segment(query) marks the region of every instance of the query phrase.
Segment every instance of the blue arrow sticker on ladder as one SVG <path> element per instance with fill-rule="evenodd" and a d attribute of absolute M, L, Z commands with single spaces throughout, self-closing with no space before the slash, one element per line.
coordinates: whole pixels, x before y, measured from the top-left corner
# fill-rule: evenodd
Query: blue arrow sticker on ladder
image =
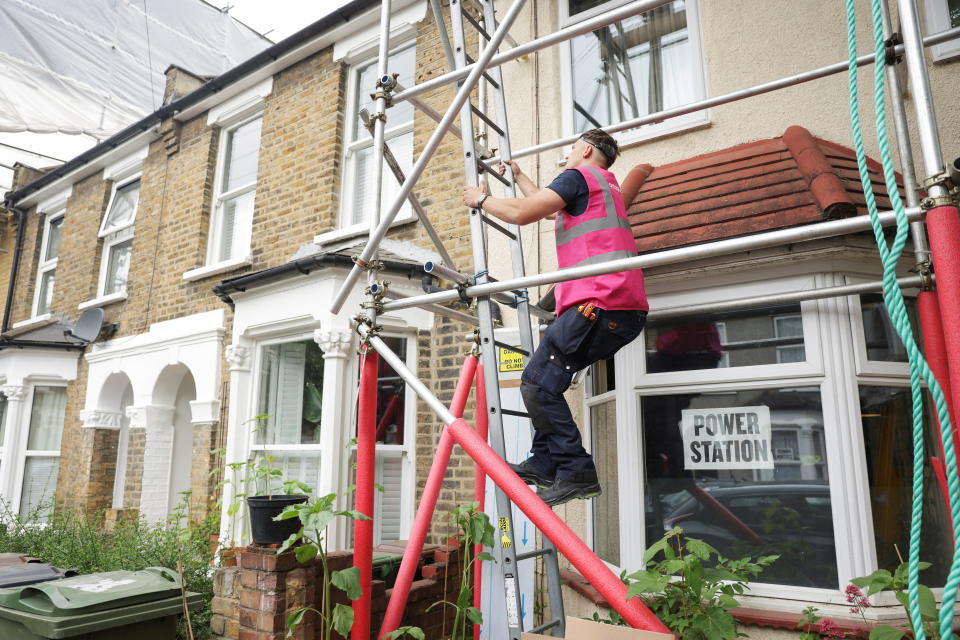
<path fill-rule="evenodd" d="M 527 527 L 528 521 L 524 519 L 523 526 L 523 533 L 522 538 L 521 540 L 523 545 L 526 545 L 528 541 L 527 534 Z"/>
<path fill-rule="evenodd" d="M 521 618 L 525 618 L 526 617 L 525 608 L 525 594 L 522 593 L 521 596 L 520 608 L 521 614 Z"/>

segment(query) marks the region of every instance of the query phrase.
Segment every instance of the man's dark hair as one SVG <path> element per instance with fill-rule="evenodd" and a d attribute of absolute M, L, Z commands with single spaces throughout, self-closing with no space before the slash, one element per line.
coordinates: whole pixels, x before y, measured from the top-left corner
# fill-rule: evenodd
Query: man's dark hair
<path fill-rule="evenodd" d="M 607 133 L 600 129 L 591 129 L 581 134 L 580 138 L 584 140 L 600 151 L 606 162 L 605 168 L 609 168 L 614 162 L 619 154 L 619 146 L 615 139 Z"/>

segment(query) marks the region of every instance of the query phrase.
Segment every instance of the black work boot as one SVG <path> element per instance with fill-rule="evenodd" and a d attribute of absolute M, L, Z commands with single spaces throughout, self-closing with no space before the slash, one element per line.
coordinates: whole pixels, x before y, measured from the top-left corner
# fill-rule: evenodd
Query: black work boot
<path fill-rule="evenodd" d="M 585 499 L 602 495 L 602 490 L 595 472 L 578 473 L 571 478 L 557 478 L 550 487 L 538 491 L 537 495 L 549 506 L 553 507 L 567 502 L 575 498 Z"/>
<path fill-rule="evenodd" d="M 517 464 L 507 462 L 508 466 L 515 473 L 526 483 L 535 485 L 541 488 L 549 487 L 554 481 L 554 476 L 543 471 L 527 460 Z"/>

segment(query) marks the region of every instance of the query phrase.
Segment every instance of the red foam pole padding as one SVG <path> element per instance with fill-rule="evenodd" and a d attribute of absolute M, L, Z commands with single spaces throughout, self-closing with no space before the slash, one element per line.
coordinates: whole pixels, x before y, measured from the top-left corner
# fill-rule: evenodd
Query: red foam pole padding
<path fill-rule="evenodd" d="M 476 376 L 475 396 L 476 400 L 476 429 L 478 435 L 485 443 L 488 439 L 489 417 L 487 413 L 486 392 L 484 378 L 484 370 L 482 365 L 478 365 Z M 476 560 L 473 566 L 473 606 L 480 610 L 482 602 L 482 561 Z M 478 504 L 480 512 L 484 510 L 485 496 L 485 483 L 486 477 L 480 465 L 475 465 L 475 500 Z M 480 640 L 481 628 L 480 624 L 475 624 L 473 630 L 474 640 Z M 474 550 L 475 556 L 484 550 L 481 544 L 476 544 Z"/>
<path fill-rule="evenodd" d="M 950 397 L 953 407 L 960 406 L 960 336 L 960 331 L 956 331 L 956 325 L 960 319 L 960 215 L 957 208 L 952 206 L 941 206 L 928 211 L 926 219 L 932 258 L 937 280 L 937 289 L 942 325 L 953 329 L 941 333 L 944 339 L 948 373 L 946 377 L 950 384 Z"/>
<path fill-rule="evenodd" d="M 408 598 L 412 582 L 419 563 L 425 539 L 429 529 L 451 454 L 454 442 L 447 428 L 443 428 L 415 517 L 387 608 L 377 638 L 381 638 L 399 627 Z M 457 417 L 462 415 L 471 387 L 477 364 L 477 358 L 469 355 L 462 366 L 450 411 Z"/>
<path fill-rule="evenodd" d="M 354 622 L 352 638 L 369 638 L 371 625 L 372 560 L 375 470 L 376 426 L 378 374 L 379 356 L 376 351 L 366 348 L 362 361 L 358 399 L 357 461 L 355 505 L 358 511 L 372 518 L 368 520 L 359 520 L 355 522 L 354 564 L 360 571 L 361 598 L 353 602 Z"/>
<path fill-rule="evenodd" d="M 960 456 L 960 439 L 958 435 L 953 402 L 947 357 L 945 336 L 938 296 L 935 291 L 921 291 L 918 295 L 917 302 L 926 360 L 932 372 L 939 383 L 946 399 L 952 425 L 952 434 L 955 450 Z M 940 439 L 941 459 L 945 459 L 943 453 L 942 435 L 938 415 L 934 413 L 938 428 L 938 435 Z"/>
<path fill-rule="evenodd" d="M 634 628 L 670 634 L 669 629 L 637 598 L 627 599 L 627 587 L 552 510 L 522 481 L 478 434 L 462 419 L 457 419 L 448 428 L 455 441 L 482 467 L 484 471 L 555 545 L 558 549 L 623 618 Z"/>

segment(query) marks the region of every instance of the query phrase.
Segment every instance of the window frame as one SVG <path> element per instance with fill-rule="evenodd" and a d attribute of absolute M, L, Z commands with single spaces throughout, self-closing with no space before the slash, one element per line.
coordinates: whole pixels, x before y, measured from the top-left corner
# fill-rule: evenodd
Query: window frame
<path fill-rule="evenodd" d="M 51 227 L 55 222 L 60 224 L 60 233 L 62 238 L 63 225 L 65 218 L 65 206 L 44 214 L 41 248 L 38 258 L 38 263 L 31 317 L 35 318 L 46 317 L 52 313 L 52 290 L 50 308 L 40 312 L 40 298 L 44 276 L 48 273 L 53 272 L 55 277 L 59 256 L 59 244 L 57 254 L 52 258 L 45 260 L 48 248 Z M 54 279 L 54 288 L 56 283 Z"/>
<path fill-rule="evenodd" d="M 593 379 L 595 375 L 595 369 L 603 360 L 590 366 L 585 374 L 583 382 L 584 396 L 581 424 L 583 425 L 583 446 L 593 456 L 593 444 L 594 426 L 592 418 L 592 409 L 610 402 L 614 403 L 614 412 L 617 413 L 617 387 L 608 390 L 598 394 L 593 393 Z M 600 557 L 596 549 L 596 538 L 595 505 L 593 500 L 585 500 L 585 529 L 584 542 Z M 623 526 L 619 532 L 621 564 L 623 560 L 623 546 L 625 542 L 623 534 Z M 622 489 L 622 485 L 619 481 L 622 469 L 619 455 L 617 472 L 618 482 Z M 615 564 L 603 558 L 599 558 L 611 569 L 617 568 Z M 619 353 L 614 355 L 614 366 L 616 371 L 617 361 L 620 357 Z M 619 435 L 619 418 L 615 418 L 615 427 Z M 623 514 L 622 498 L 618 509 Z"/>
<path fill-rule="evenodd" d="M 642 565 L 642 554 L 647 545 L 644 515 L 645 476 L 641 422 L 642 396 L 807 386 L 819 386 L 827 457 L 826 479 L 830 487 L 838 571 L 838 588 L 810 588 L 759 582 L 752 582 L 744 598 L 759 605 L 776 599 L 785 607 L 799 610 L 809 602 L 843 604 L 840 586 L 853 578 L 878 569 L 870 501 L 859 496 L 868 481 L 859 399 L 850 395 L 864 384 L 895 386 L 908 385 L 907 369 L 899 362 L 903 375 L 867 373 L 856 368 L 857 353 L 865 350 L 862 334 L 855 331 L 861 312 L 857 295 L 801 302 L 807 362 L 723 369 L 719 381 L 716 370 L 681 372 L 681 377 L 665 373 L 646 374 L 636 363 L 644 362 L 645 341 L 643 335 L 617 354 L 617 409 L 621 535 L 621 568 L 634 570 Z M 658 282 L 651 296 L 651 307 L 659 309 L 714 302 L 785 291 L 838 286 L 857 279 L 876 280 L 874 275 L 846 275 L 839 271 L 814 273 L 797 277 L 785 270 L 777 270 L 768 281 L 753 281 L 748 274 L 720 275 L 696 283 L 696 290 Z M 881 595 L 870 598 L 875 606 L 897 605 L 894 600 Z M 624 530 L 631 531 L 630 544 L 624 545 Z"/>
<path fill-rule="evenodd" d="M 947 0 L 925 0 L 924 5 L 925 20 L 928 34 L 933 34 L 952 29 Z M 960 57 L 960 37 L 949 41 L 932 46 L 932 54 L 934 62 L 946 62 Z"/>
<path fill-rule="evenodd" d="M 114 181 L 110 199 L 106 208 L 98 235 L 102 242 L 97 290 L 97 298 L 122 299 L 126 297 L 128 278 L 121 290 L 106 293 L 106 289 L 110 258 L 113 248 L 120 244 L 133 240 L 135 233 L 135 224 L 138 211 L 142 186 L 142 175 L 140 171 L 121 180 Z M 107 222 L 118 194 L 120 190 L 133 184 L 135 182 L 139 183 L 137 190 L 137 200 L 134 207 L 133 215 L 128 223 L 118 226 L 107 227 Z"/>
<path fill-rule="evenodd" d="M 638 143 L 708 126 L 711 122 L 709 109 L 703 109 L 695 112 L 611 134 L 616 138 L 622 148 Z M 567 40 L 560 44 L 560 91 L 562 128 L 565 135 L 576 135 L 575 122 L 571 41 Z M 694 101 L 706 99 L 706 64 L 703 52 L 703 37 L 699 14 L 699 0 L 685 0 L 687 14 L 688 36 L 692 47 L 691 58 L 698 63 L 696 71 L 696 84 L 701 96 Z M 559 24 L 561 28 L 578 23 L 620 6 L 627 4 L 630 0 L 609 0 L 598 6 L 571 16 L 569 12 L 569 0 L 560 0 Z"/>
<path fill-rule="evenodd" d="M 359 86 L 361 70 L 376 62 L 376 55 L 371 51 L 347 61 L 347 70 L 348 78 L 342 140 L 343 151 L 341 155 L 342 176 L 337 217 L 337 227 L 334 231 L 323 234 L 317 237 L 327 241 L 349 237 L 367 232 L 369 228 L 369 220 L 356 223 L 349 222 L 356 196 L 356 189 L 352 179 L 347 178 L 352 175 L 358 153 L 373 146 L 373 138 L 370 134 L 362 136 L 358 139 L 351 139 L 358 124 L 359 115 L 360 97 L 364 89 Z M 413 135 L 417 111 L 413 109 L 409 121 L 391 126 L 389 118 L 384 129 L 384 140 L 387 145 L 394 139 L 409 133 Z M 391 44 L 390 53 L 391 58 L 400 52 L 410 48 L 414 48 L 414 59 L 416 55 L 416 38 L 411 34 Z M 415 219 L 410 203 L 404 202 L 393 223 L 401 224 Z M 384 165 L 382 182 L 395 180 L 389 167 Z M 381 210 L 387 203 L 381 201 Z"/>
<path fill-rule="evenodd" d="M 30 424 L 32 417 L 37 387 L 63 388 L 66 395 L 69 391 L 68 385 L 62 381 L 35 380 L 29 383 L 29 400 L 25 403 L 24 410 L 20 415 L 20 424 L 13 426 L 21 433 L 15 445 L 15 465 L 9 503 L 16 513 L 20 513 L 24 484 L 26 477 L 26 462 L 29 457 L 52 458 L 62 459 L 62 430 L 66 428 L 66 414 L 61 428 L 61 448 L 56 450 L 34 450 L 28 449 L 30 434 Z M 56 487 L 53 494 L 56 496 Z"/>
<path fill-rule="evenodd" d="M 252 260 L 252 230 L 256 201 L 256 195 L 260 174 L 260 154 L 262 146 L 262 123 L 264 112 L 261 104 L 260 108 L 242 114 L 218 124 L 220 128 L 212 197 L 211 200 L 205 266 L 192 271 L 203 272 L 200 276 L 211 275 L 216 272 L 209 269 L 218 267 L 231 268 L 249 265 Z M 221 191 L 228 161 L 226 155 L 230 138 L 238 129 L 258 119 L 261 120 L 261 133 L 257 140 L 257 172 L 252 182 L 237 187 L 228 191 Z M 218 260 L 217 254 L 222 236 L 222 215 L 224 203 L 253 192 L 254 203 L 250 210 L 249 219 L 234 221 L 234 226 L 239 225 L 238 245 L 232 247 L 231 256 Z M 193 272 L 187 272 L 184 279 L 192 279 L 187 276 Z"/>

